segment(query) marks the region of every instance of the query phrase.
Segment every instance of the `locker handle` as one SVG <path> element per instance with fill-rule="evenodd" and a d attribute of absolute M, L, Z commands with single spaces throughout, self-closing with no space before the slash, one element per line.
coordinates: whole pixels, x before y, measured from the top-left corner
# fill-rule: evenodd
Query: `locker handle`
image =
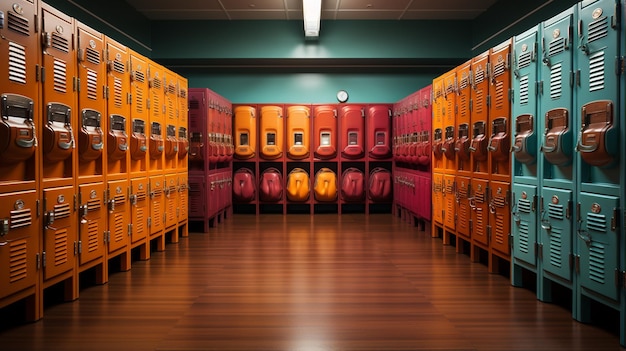
<path fill-rule="evenodd" d="M 547 212 L 542 210 L 541 223 L 541 228 L 547 231 L 548 232 L 550 232 L 552 227 L 550 221 L 547 219 L 545 219 Z"/>
<path fill-rule="evenodd" d="M 592 240 L 591 236 L 587 230 L 581 230 L 583 229 L 577 231 L 579 232 L 577 233 L 580 239 L 584 241 L 586 245 L 588 245 L 590 244 Z"/>

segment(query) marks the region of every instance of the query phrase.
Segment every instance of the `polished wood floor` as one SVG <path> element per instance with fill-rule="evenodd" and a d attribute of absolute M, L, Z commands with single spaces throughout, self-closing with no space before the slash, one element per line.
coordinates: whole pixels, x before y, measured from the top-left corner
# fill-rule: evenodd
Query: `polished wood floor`
<path fill-rule="evenodd" d="M 620 350 L 618 334 L 610 328 L 582 324 L 572 320 L 570 311 L 563 306 L 538 302 L 530 289 L 512 287 L 504 274 L 488 274 L 485 264 L 470 262 L 468 256 L 455 253 L 454 247 L 447 246 L 388 214 L 367 216 L 352 215 L 266 215 L 260 216 L 236 215 L 207 233 L 192 233 L 177 244 L 169 244 L 164 252 L 153 253 L 149 261 L 134 261 L 131 271 L 112 273 L 107 285 L 83 288 L 76 302 L 52 304 L 46 307 L 44 319 L 36 323 L 6 327 L 0 333 L 0 350 L 134 350 L 437 350 Z"/>

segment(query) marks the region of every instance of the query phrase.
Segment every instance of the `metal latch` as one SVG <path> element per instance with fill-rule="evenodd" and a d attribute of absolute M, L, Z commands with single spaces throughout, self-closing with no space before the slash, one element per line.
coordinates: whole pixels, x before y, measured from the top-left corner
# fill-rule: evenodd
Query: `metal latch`
<path fill-rule="evenodd" d="M 7 218 L 3 218 L 1 219 L 0 220 L 0 236 L 4 236 L 4 235 L 8 234 L 9 230 L 9 219 Z"/>
<path fill-rule="evenodd" d="M 108 206 L 109 208 L 109 212 L 114 212 L 115 210 L 115 199 L 111 199 L 109 202 Z"/>
<path fill-rule="evenodd" d="M 131 194 L 129 197 L 129 198 L 131 205 L 136 206 L 137 204 L 137 195 L 135 194 Z"/>
<path fill-rule="evenodd" d="M 44 214 L 45 226 L 47 227 L 53 224 L 55 220 L 55 215 L 54 211 L 49 211 Z"/>

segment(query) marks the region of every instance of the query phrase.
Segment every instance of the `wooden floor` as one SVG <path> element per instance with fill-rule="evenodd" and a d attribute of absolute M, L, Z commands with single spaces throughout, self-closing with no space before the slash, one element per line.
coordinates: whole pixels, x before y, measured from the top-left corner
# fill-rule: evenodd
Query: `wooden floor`
<path fill-rule="evenodd" d="M 76 302 L 51 304 L 46 307 L 44 319 L 36 323 L 5 327 L 0 333 L 0 350 L 114 350 L 297 350 L 620 350 L 618 334 L 610 328 L 582 324 L 572 320 L 570 311 L 561 306 L 538 302 L 534 293 L 528 289 L 512 287 L 506 275 L 488 274 L 485 264 L 469 262 L 469 257 L 455 253 L 454 247 L 446 246 L 389 214 L 368 216 L 352 215 L 265 215 L 261 216 L 235 215 L 207 233 L 192 233 L 177 244 L 169 244 L 165 252 L 153 253 L 149 261 L 134 261 L 131 271 L 112 273 L 108 284 L 83 288 Z"/>

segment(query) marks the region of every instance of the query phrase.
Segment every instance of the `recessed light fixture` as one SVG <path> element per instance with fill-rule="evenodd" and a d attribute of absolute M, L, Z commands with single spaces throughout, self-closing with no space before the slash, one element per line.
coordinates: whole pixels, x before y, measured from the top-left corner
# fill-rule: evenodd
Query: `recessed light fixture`
<path fill-rule="evenodd" d="M 310 38 L 315 38 L 319 37 L 320 26 L 321 12 L 321 0 L 303 0 L 303 9 L 304 27 L 305 37 Z"/>

